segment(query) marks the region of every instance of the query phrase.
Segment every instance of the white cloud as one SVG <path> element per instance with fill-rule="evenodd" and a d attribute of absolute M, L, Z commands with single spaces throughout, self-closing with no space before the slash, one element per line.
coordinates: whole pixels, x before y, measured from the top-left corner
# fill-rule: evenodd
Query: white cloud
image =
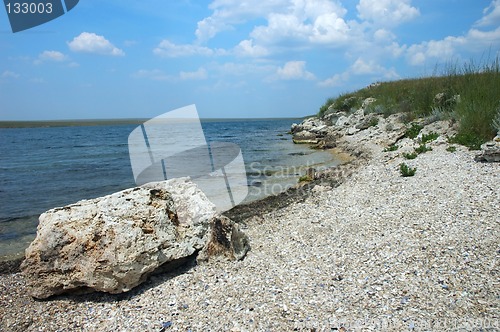
<path fill-rule="evenodd" d="M 259 58 L 289 51 L 314 49 L 319 47 L 357 52 L 365 52 L 368 47 L 379 54 L 389 54 L 394 57 L 401 56 L 404 49 L 396 43 L 397 36 L 387 27 L 394 24 L 381 25 L 371 30 L 365 22 L 349 21 L 345 18 L 347 11 L 338 0 L 269 0 L 264 2 L 255 0 L 215 0 L 208 6 L 212 11 L 211 15 L 199 21 L 195 32 L 196 40 L 193 44 L 175 44 L 168 40 L 163 40 L 154 50 L 155 54 L 167 57 L 232 55 Z M 412 7 L 409 0 L 381 0 L 382 6 L 374 0 L 361 0 L 359 9 L 368 19 L 401 23 L 414 17 L 419 14 L 418 9 Z M 226 30 L 236 30 L 240 26 L 242 31 L 250 29 L 249 33 L 226 50 L 207 47 L 206 42 Z M 380 15 L 380 11 L 387 16 Z"/>
<path fill-rule="evenodd" d="M 367 60 L 360 58 L 358 58 L 347 70 L 340 74 L 336 74 L 329 78 L 318 83 L 318 86 L 323 87 L 338 87 L 343 85 L 347 82 L 354 76 L 369 76 L 382 77 L 386 79 L 396 79 L 400 77 L 394 68 L 387 68 L 383 66 L 374 60 L 373 59 Z"/>
<path fill-rule="evenodd" d="M 269 0 L 264 2 L 255 0 L 216 0 L 208 7 L 213 10 L 211 15 L 198 22 L 195 34 L 199 43 L 204 43 L 222 31 L 235 29 L 235 26 L 247 23 L 255 19 L 266 19 L 266 24 L 254 27 L 248 38 L 241 41 L 235 49 L 236 54 L 258 57 L 268 55 L 270 51 L 267 46 L 275 46 L 277 42 L 286 44 L 295 43 L 335 43 L 347 41 L 350 29 L 343 17 L 347 12 L 337 0 Z"/>
<path fill-rule="evenodd" d="M 365 60 L 359 57 L 350 68 L 350 72 L 355 75 L 371 75 L 382 76 L 387 79 L 394 79 L 400 77 L 396 72 L 394 68 L 389 69 L 381 65 L 374 60 Z"/>
<path fill-rule="evenodd" d="M 3 78 L 12 78 L 16 79 L 20 77 L 21 76 L 17 73 L 12 71 L 7 70 L 3 72 L 1 76 Z"/>
<path fill-rule="evenodd" d="M 202 80 L 207 79 L 208 75 L 207 71 L 203 68 L 199 68 L 197 71 L 191 72 L 187 72 L 181 71 L 179 75 L 179 76 L 181 80 Z"/>
<path fill-rule="evenodd" d="M 212 15 L 198 22 L 195 34 L 199 42 L 205 42 L 214 37 L 220 32 L 227 30 L 233 29 L 234 25 L 240 24 L 252 19 L 265 17 L 269 13 L 273 12 L 277 9 L 289 6 L 289 0 L 269 0 L 265 1 L 255 0 L 215 0 L 208 6 L 213 11 Z"/>
<path fill-rule="evenodd" d="M 353 74 L 358 75 L 367 75 L 371 74 L 380 73 L 384 71 L 384 68 L 373 60 L 366 61 L 360 58 L 359 57 L 351 67 L 351 70 Z"/>
<path fill-rule="evenodd" d="M 68 42 L 68 45 L 71 50 L 75 52 L 90 53 L 105 55 L 118 56 L 124 56 L 125 54 L 122 50 L 116 47 L 109 41 L 102 36 L 98 35 L 94 33 L 83 32 L 78 36 L 74 38 L 71 42 Z"/>
<path fill-rule="evenodd" d="M 373 35 L 374 36 L 374 40 L 379 43 L 383 43 L 392 42 L 397 37 L 391 31 L 382 28 L 375 31 Z"/>
<path fill-rule="evenodd" d="M 58 62 L 65 61 L 67 57 L 62 53 L 58 51 L 44 51 L 39 55 L 39 59 L 43 61 L 47 60 L 50 61 L 56 61 Z"/>
<path fill-rule="evenodd" d="M 500 48 L 500 25 L 495 30 L 487 31 L 483 31 L 476 29 L 471 29 L 468 33 L 465 38 L 468 45 L 477 49 L 483 49 L 492 47 L 493 48 Z"/>
<path fill-rule="evenodd" d="M 350 76 L 348 72 L 345 72 L 341 74 L 336 74 L 329 78 L 318 83 L 318 86 L 323 87 L 339 87 L 343 85 L 349 80 Z"/>
<path fill-rule="evenodd" d="M 257 45 L 254 45 L 254 44 L 253 40 L 249 39 L 251 40 L 244 40 L 239 43 L 238 46 L 236 46 L 234 50 L 236 54 L 241 56 L 260 57 L 265 56 L 269 54 L 269 52 L 265 47 Z"/>
<path fill-rule="evenodd" d="M 49 51 L 45 50 L 47 51 L 42 52 L 34 62 L 37 65 L 47 61 L 56 62 L 63 62 L 67 60 L 67 56 L 62 53 L 58 51 Z"/>
<path fill-rule="evenodd" d="M 493 0 L 490 5 L 490 6 L 486 8 L 483 12 L 484 16 L 479 20 L 475 23 L 475 26 L 481 27 L 488 26 L 498 26 L 500 23 L 500 0 Z"/>
<path fill-rule="evenodd" d="M 328 43 L 345 42 L 348 40 L 350 29 L 346 22 L 334 12 L 329 12 L 331 13 L 319 15 L 314 21 L 312 34 L 309 38 L 311 42 Z"/>
<path fill-rule="evenodd" d="M 436 63 L 444 59 L 449 59 L 459 56 L 463 50 L 468 53 L 473 52 L 483 52 L 488 49 L 496 49 L 500 48 L 500 0 L 493 0 L 489 6 L 483 10 L 484 16 L 475 23 L 474 25 L 466 34 L 458 36 L 449 36 L 439 40 L 431 40 L 409 46 L 406 51 L 406 57 L 408 62 L 412 65 L 421 65 L 425 64 L 429 61 Z M 479 27 L 488 27 L 493 26 L 494 30 L 480 30 Z"/>
<path fill-rule="evenodd" d="M 409 47 L 406 54 L 409 63 L 413 65 L 424 65 L 428 60 L 436 62 L 445 59 L 449 59 L 457 55 L 462 50 L 477 50 L 481 52 L 489 48 L 500 48 L 500 27 L 498 27 L 494 30 L 488 31 L 483 31 L 476 29 L 470 29 L 466 35 L 457 37 L 453 36 L 449 36 L 441 40 L 432 40 L 413 45 Z"/>
<path fill-rule="evenodd" d="M 220 19 L 217 19 L 217 17 L 208 17 L 197 23 L 198 28 L 195 33 L 198 40 L 204 42 L 214 37 L 218 33 L 231 27 Z"/>
<path fill-rule="evenodd" d="M 279 67 L 276 72 L 275 79 L 288 80 L 311 80 L 315 79 L 315 75 L 305 69 L 306 63 L 305 61 L 288 61 L 283 67 Z"/>
<path fill-rule="evenodd" d="M 347 11 L 336 1 L 319 0 L 309 1 L 301 0 L 289 1 L 288 6 L 277 8 L 272 12 L 267 15 L 267 25 L 256 26 L 250 35 L 257 41 L 265 45 L 273 45 L 277 43 L 283 43 L 288 44 L 291 42 L 318 44 L 332 44 L 347 42 L 351 29 L 347 23 L 343 18 Z"/>
<path fill-rule="evenodd" d="M 173 57 L 190 56 L 197 55 L 206 56 L 219 55 L 223 55 L 227 53 L 225 50 L 219 49 L 214 50 L 204 46 L 189 44 L 184 44 L 178 45 L 173 43 L 168 40 L 163 40 L 153 51 L 154 54 L 165 57 Z"/>
<path fill-rule="evenodd" d="M 307 36 L 311 33 L 312 27 L 304 25 L 298 17 L 292 14 L 274 13 L 270 13 L 267 20 L 269 22 L 264 26 L 257 26 L 250 34 L 254 39 L 266 45 L 272 45 L 284 41 L 289 42 L 299 40 L 302 42 L 307 40 Z"/>
<path fill-rule="evenodd" d="M 419 10 L 411 5 L 411 0 L 360 0 L 359 4 L 356 7 L 358 11 L 358 16 L 363 20 L 370 21 L 379 26 L 396 26 L 404 22 L 411 20 L 420 15 Z"/>

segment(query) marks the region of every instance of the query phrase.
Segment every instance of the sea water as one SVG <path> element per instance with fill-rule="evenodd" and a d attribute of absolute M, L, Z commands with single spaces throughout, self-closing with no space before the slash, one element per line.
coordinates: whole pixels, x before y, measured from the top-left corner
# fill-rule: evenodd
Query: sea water
<path fill-rule="evenodd" d="M 0 260 L 19 256 L 35 237 L 39 214 L 50 209 L 74 203 L 80 200 L 94 198 L 135 186 L 128 149 L 128 135 L 136 128 L 137 124 L 122 124 L 112 125 L 56 126 L 21 128 L 0 128 Z M 312 150 L 308 145 L 294 145 L 288 132 L 292 123 L 301 119 L 234 119 L 214 120 L 202 120 L 203 131 L 208 142 L 228 142 L 236 144 L 241 148 L 247 174 L 249 193 L 244 202 L 247 202 L 276 194 L 297 183 L 299 177 L 305 173 L 309 167 L 319 168 L 333 166 L 340 162 L 331 152 Z"/>

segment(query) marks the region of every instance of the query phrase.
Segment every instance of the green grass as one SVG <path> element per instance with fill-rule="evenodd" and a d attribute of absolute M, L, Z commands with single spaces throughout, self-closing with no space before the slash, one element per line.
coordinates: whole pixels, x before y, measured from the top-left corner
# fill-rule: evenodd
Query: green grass
<path fill-rule="evenodd" d="M 432 141 L 438 138 L 439 136 L 439 134 L 432 132 L 431 133 L 422 135 L 421 139 L 421 143 L 424 144 L 428 142 Z"/>
<path fill-rule="evenodd" d="M 480 143 L 490 140 L 495 136 L 500 118 L 500 57 L 481 63 L 475 63 L 471 61 L 461 66 L 457 64 L 450 64 L 440 73 L 430 77 L 385 82 L 353 92 L 343 94 L 336 98 L 329 98 L 325 104 L 320 109 L 319 116 L 324 115 L 330 105 L 335 110 L 349 111 L 353 108 L 360 106 L 363 100 L 369 97 L 376 98 L 376 101 L 369 106 L 369 110 L 385 116 L 403 112 L 408 122 L 416 118 L 429 117 L 436 109 L 440 109 L 440 116 L 446 119 L 457 119 L 459 126 L 459 132 L 455 142 L 474 148 Z M 441 98 L 435 98 L 437 94 L 441 94 Z M 496 124 L 492 123 L 496 118 Z"/>
<path fill-rule="evenodd" d="M 446 151 L 451 152 L 449 153 L 453 153 L 456 152 L 457 148 L 454 146 L 450 146 L 446 148 Z"/>
<path fill-rule="evenodd" d="M 415 175 L 417 168 L 411 168 L 407 165 L 405 163 L 401 163 L 400 166 L 400 172 L 403 177 L 410 177 Z"/>
<path fill-rule="evenodd" d="M 415 152 L 411 153 L 403 153 L 403 157 L 406 159 L 414 159 L 419 155 Z"/>
<path fill-rule="evenodd" d="M 420 132 L 423 128 L 423 126 L 419 124 L 415 123 L 412 123 L 411 127 L 407 129 L 405 133 L 405 137 L 412 139 L 416 138 Z"/>
<path fill-rule="evenodd" d="M 419 147 L 415 148 L 415 153 L 420 154 L 430 151 L 432 151 L 432 148 L 431 147 L 427 147 L 425 144 L 421 144 Z"/>
<path fill-rule="evenodd" d="M 398 150 L 399 146 L 398 146 L 394 144 L 384 149 L 383 152 L 395 151 Z"/>
<path fill-rule="evenodd" d="M 325 103 L 321 106 L 319 111 L 318 116 L 321 117 L 326 113 L 330 106 L 334 104 L 336 100 L 335 98 L 328 98 Z M 341 97 L 337 98 L 338 99 Z"/>
<path fill-rule="evenodd" d="M 298 181 L 299 183 L 304 182 L 311 182 L 313 179 L 308 175 L 304 175 L 300 177 Z"/>
<path fill-rule="evenodd" d="M 370 127 L 378 125 L 379 121 L 379 118 L 377 117 L 372 117 L 370 120 L 368 126 L 369 124 L 369 128 Z"/>
<path fill-rule="evenodd" d="M 463 132 L 460 132 L 456 135 L 452 137 L 449 139 L 449 143 L 454 143 L 462 145 L 467 147 L 471 150 L 481 150 L 480 146 L 486 141 L 474 133 L 470 131 L 467 130 Z"/>

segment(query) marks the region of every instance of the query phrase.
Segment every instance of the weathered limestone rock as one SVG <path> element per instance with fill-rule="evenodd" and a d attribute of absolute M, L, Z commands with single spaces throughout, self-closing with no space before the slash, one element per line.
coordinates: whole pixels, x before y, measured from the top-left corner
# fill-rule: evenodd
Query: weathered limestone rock
<path fill-rule="evenodd" d="M 487 142 L 482 145 L 481 146 L 482 152 L 478 155 L 475 158 L 476 161 L 493 162 L 500 162 L 500 136 L 498 136 L 492 141 Z"/>
<path fill-rule="evenodd" d="M 346 116 L 347 114 L 346 112 L 338 111 L 340 112 L 329 113 L 323 116 L 323 121 L 329 126 L 330 126 L 334 125 L 341 116 Z"/>
<path fill-rule="evenodd" d="M 318 141 L 316 134 L 306 130 L 303 130 L 293 135 L 293 142 L 297 144 L 316 144 Z"/>
<path fill-rule="evenodd" d="M 344 127 L 349 125 L 349 118 L 346 116 L 340 116 L 337 120 L 335 124 L 336 127 Z"/>
<path fill-rule="evenodd" d="M 149 184 L 115 193 L 104 197 L 83 201 L 60 208 L 50 210 L 40 215 L 36 238 L 26 251 L 26 258 L 21 267 L 34 297 L 43 298 L 70 291 L 88 291 L 92 290 L 113 293 L 119 293 L 127 291 L 144 281 L 150 273 L 163 264 L 188 257 L 205 246 L 210 219 L 216 214 L 215 207 L 197 187 L 186 178 L 182 178 Z"/>
<path fill-rule="evenodd" d="M 356 133 L 360 131 L 356 126 L 352 126 L 354 127 L 350 127 L 346 130 L 345 134 L 351 136 L 349 135 L 354 135 Z"/>
<path fill-rule="evenodd" d="M 202 250 L 198 255 L 197 260 L 199 262 L 208 261 L 212 258 L 223 256 L 230 260 L 242 260 L 250 249 L 249 238 L 239 229 L 239 225 L 230 219 L 224 216 L 214 216 L 210 222 L 209 238 L 206 244 Z"/>
<path fill-rule="evenodd" d="M 360 130 L 364 130 L 372 126 L 372 121 L 374 121 L 377 117 L 375 114 L 371 113 L 370 113 L 361 120 L 355 127 Z"/>
<path fill-rule="evenodd" d="M 302 131 L 312 131 L 317 130 L 316 128 L 326 127 L 326 123 L 322 120 L 315 117 L 311 117 L 304 120 L 299 124 L 292 124 L 291 131 L 292 133 L 296 133 Z"/>

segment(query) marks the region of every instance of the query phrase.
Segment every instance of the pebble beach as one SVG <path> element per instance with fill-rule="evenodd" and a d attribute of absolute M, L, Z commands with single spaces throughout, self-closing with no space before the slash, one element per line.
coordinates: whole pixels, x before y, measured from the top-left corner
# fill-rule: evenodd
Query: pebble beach
<path fill-rule="evenodd" d="M 475 152 L 460 146 L 453 153 L 447 150 L 448 145 L 439 140 L 429 144 L 433 149 L 412 160 L 403 159 L 400 151 L 384 151 L 385 146 L 376 143 L 377 128 L 373 128 L 344 138 L 344 147 L 361 146 L 365 157 L 355 159 L 351 170 L 335 181 L 317 181 L 296 190 L 304 193 L 281 207 L 270 208 L 264 204 L 238 221 L 251 242 L 251 250 L 243 260 L 232 262 L 222 259 L 199 265 L 193 261 L 173 272 L 152 276 L 147 282 L 127 293 L 118 295 L 102 294 L 56 296 L 44 301 L 36 301 L 27 294 L 23 275 L 18 273 L 0 275 L 0 331 L 322 331 L 500 331 L 500 325 L 500 167 L 499 163 L 483 163 L 474 161 Z M 402 177 L 398 168 L 402 161 L 418 170 L 413 177 Z"/>

